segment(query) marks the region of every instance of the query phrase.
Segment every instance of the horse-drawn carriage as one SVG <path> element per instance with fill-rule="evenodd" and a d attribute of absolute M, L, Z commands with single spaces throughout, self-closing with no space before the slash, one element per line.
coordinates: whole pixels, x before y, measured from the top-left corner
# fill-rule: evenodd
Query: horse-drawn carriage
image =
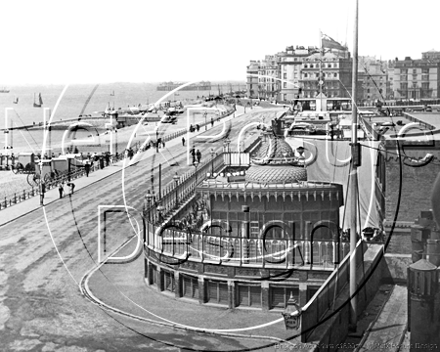
<path fill-rule="evenodd" d="M 32 153 L 19 153 L 16 161 L 14 165 L 12 165 L 12 170 L 15 174 L 22 173 L 30 174 L 35 172 L 35 155 Z"/>
<path fill-rule="evenodd" d="M 63 179 L 68 177 L 69 173 L 71 174 L 79 169 L 79 168 L 84 167 L 84 163 L 73 154 L 70 154 L 50 159 L 46 159 L 36 160 L 33 164 L 33 172 L 29 172 L 27 177 L 27 181 L 29 185 L 33 187 L 39 185 L 42 180 L 45 184 Z"/>

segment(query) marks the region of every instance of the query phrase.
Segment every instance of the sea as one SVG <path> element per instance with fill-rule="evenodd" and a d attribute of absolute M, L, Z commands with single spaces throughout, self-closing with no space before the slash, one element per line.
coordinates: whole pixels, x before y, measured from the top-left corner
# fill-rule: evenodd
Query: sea
<path fill-rule="evenodd" d="M 6 109 L 8 109 L 8 118 L 11 119 L 12 126 L 37 125 L 43 122 L 44 108 L 50 108 L 53 114 L 53 121 L 78 118 L 80 114 L 86 115 L 99 116 L 109 105 L 115 109 L 155 103 L 170 92 L 156 90 L 159 83 L 120 83 L 92 84 L 87 84 L 63 85 L 34 85 L 8 86 L 10 93 L 0 93 L 0 129 L 5 128 L 5 119 Z M 35 130 L 23 129 L 12 131 L 12 150 L 16 152 L 24 151 L 37 152 L 41 150 L 43 142 L 43 130 Z M 218 94 L 217 86 L 212 82 L 213 91 L 180 91 L 176 94 L 172 94 L 164 101 L 180 101 L 184 103 L 211 94 Z M 61 143 L 64 131 L 52 131 L 52 144 Z M 33 107 L 34 99 L 37 100 L 39 94 L 41 94 L 43 104 L 40 108 Z M 0 135 L 0 153 L 5 154 L 5 138 Z M 56 103 L 61 96 L 61 99 L 56 110 L 54 110 Z M 61 94 L 66 87 L 65 94 Z M 18 104 L 14 103 L 18 98 Z M 77 137 L 82 137 L 80 133 Z"/>

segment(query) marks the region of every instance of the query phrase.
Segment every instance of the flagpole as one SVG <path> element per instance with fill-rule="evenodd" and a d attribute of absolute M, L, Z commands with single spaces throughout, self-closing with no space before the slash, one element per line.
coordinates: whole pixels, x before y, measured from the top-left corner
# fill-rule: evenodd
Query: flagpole
<path fill-rule="evenodd" d="M 353 47 L 352 89 L 352 129 L 351 148 L 352 156 L 351 160 L 352 166 L 350 174 L 349 187 L 350 185 L 350 208 L 351 212 L 350 217 L 350 281 L 349 290 L 351 299 L 350 304 L 350 318 L 349 322 L 350 330 L 356 331 L 357 327 L 357 298 L 355 294 L 357 288 L 356 275 L 356 253 L 357 231 L 357 210 L 358 188 L 357 167 L 360 166 L 360 153 L 357 134 L 358 125 L 358 121 L 356 101 L 357 94 L 358 46 L 358 0 L 355 1 L 355 17 Z"/>
<path fill-rule="evenodd" d="M 322 39 L 322 32 L 320 29 L 320 42 L 321 46 L 320 51 L 319 72 L 319 76 L 318 81 L 319 86 L 320 104 L 320 108 L 321 112 L 323 110 L 322 105 L 322 83 L 321 85 L 322 79 L 322 64 L 324 53 L 324 49 Z"/>

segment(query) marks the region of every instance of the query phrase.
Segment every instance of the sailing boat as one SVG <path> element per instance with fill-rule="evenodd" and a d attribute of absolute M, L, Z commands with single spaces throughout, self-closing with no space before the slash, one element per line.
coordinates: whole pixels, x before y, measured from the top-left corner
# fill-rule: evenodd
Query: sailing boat
<path fill-rule="evenodd" d="M 13 102 L 13 104 L 18 104 L 19 98 L 17 97 L 16 96 Z"/>
<path fill-rule="evenodd" d="M 35 92 L 34 94 L 34 100 L 33 107 L 41 107 L 43 105 L 42 96 L 41 98 L 41 93 L 38 94 L 38 103 L 35 98 L 36 98 Z"/>

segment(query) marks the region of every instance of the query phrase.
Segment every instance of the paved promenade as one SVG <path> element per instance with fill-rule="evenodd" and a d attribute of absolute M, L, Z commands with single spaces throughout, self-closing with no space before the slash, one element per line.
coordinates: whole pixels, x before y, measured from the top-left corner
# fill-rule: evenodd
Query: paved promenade
<path fill-rule="evenodd" d="M 151 148 L 136 156 L 130 161 L 126 159 L 114 163 L 107 167 L 95 171 L 89 174 L 89 178 L 84 176 L 73 181 L 75 185 L 75 192 L 81 189 L 92 186 L 98 182 L 122 170 L 123 166 L 128 167 L 132 164 L 137 162 L 140 158 L 144 159 L 153 156 L 156 152 L 155 148 Z M 1 210 L 0 211 L 0 227 L 25 215 L 40 208 L 40 198 L 38 195 L 26 200 Z M 47 191 L 44 198 L 44 205 L 50 204 L 60 198 L 59 197 L 58 189 L 56 187 Z M 165 149 L 159 149 L 160 153 L 164 152 L 165 153 L 169 150 L 177 148 L 181 145 L 181 137 L 167 141 Z M 238 106 L 237 108 L 237 112 L 226 117 L 221 121 L 228 121 L 243 114 L 243 108 Z M 199 133 L 195 133 L 195 135 L 205 133 L 205 128 L 201 128 Z M 187 169 L 189 170 L 192 168 L 188 166 Z M 217 122 L 214 127 L 218 126 Z M 209 124 L 208 128 L 212 126 Z"/>

